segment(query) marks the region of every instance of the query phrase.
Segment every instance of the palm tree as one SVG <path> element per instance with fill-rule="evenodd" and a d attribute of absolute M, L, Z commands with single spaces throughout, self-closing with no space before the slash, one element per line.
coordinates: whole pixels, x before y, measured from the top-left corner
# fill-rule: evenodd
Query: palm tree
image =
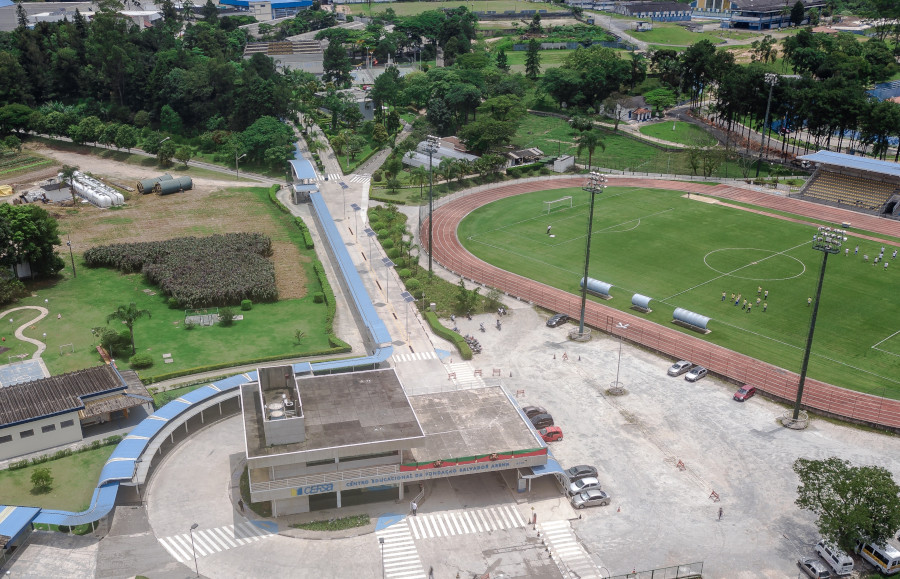
<path fill-rule="evenodd" d="M 425 183 L 429 182 L 429 175 L 427 170 L 422 167 L 416 167 L 410 170 L 410 180 L 412 184 L 420 186 L 420 199 L 423 198 L 423 189 Z"/>
<path fill-rule="evenodd" d="M 61 178 L 63 182 L 69 187 L 72 198 L 73 204 L 74 206 L 77 202 L 73 185 L 73 179 L 74 175 L 78 170 L 78 166 L 63 165 L 61 172 Z"/>
<path fill-rule="evenodd" d="M 133 327 L 135 322 L 146 315 L 149 319 L 151 316 L 151 311 L 143 309 L 139 310 L 133 301 L 127 307 L 123 305 L 118 306 L 117 310 L 107 316 L 107 324 L 113 320 L 120 320 L 127 326 L 130 332 L 132 348 L 132 354 L 136 353 L 134 341 Z"/>
<path fill-rule="evenodd" d="M 605 150 L 605 145 L 598 134 L 592 130 L 589 130 L 582 133 L 576 138 L 578 145 L 577 150 L 577 154 L 580 155 L 583 149 L 586 149 L 589 155 L 588 167 L 588 171 L 591 171 L 592 157 L 598 145 L 601 150 Z"/>

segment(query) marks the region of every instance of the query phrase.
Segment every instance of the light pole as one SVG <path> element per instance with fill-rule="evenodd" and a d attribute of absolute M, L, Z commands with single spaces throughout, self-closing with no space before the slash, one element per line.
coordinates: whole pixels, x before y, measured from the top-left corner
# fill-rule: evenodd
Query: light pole
<path fill-rule="evenodd" d="M 416 301 L 416 298 L 409 293 L 411 292 L 405 291 L 400 294 L 406 304 L 406 326 L 407 344 L 410 341 L 409 334 L 408 324 L 409 320 L 409 304 Z"/>
<path fill-rule="evenodd" d="M 137 473 L 138 464 L 142 463 L 142 459 L 139 458 L 135 460 L 135 470 L 136 468 L 135 476 L 135 480 L 137 484 L 137 492 L 139 496 L 139 501 L 140 505 L 143 505 L 142 495 L 140 489 L 140 481 L 139 477 Z"/>
<path fill-rule="evenodd" d="M 620 343 L 618 357 L 617 368 L 616 381 L 612 388 L 619 388 L 619 376 L 621 360 L 622 344 L 624 338 L 624 331 L 629 327 L 629 324 L 625 324 L 618 322 L 616 327 L 621 330 L 623 330 L 623 332 L 620 336 Z"/>
<path fill-rule="evenodd" d="M 818 310 L 826 268 L 828 255 L 839 253 L 843 242 L 847 240 L 844 230 L 820 226 L 813 238 L 812 249 L 823 252 L 823 259 L 818 280 L 816 294 L 813 304 L 806 346 L 802 363 L 796 400 L 792 417 L 794 421 L 798 420 L 813 339 Z"/>
<path fill-rule="evenodd" d="M 362 208 L 358 204 L 354 203 L 350 205 L 354 212 L 354 238 L 356 239 L 358 236 L 357 232 L 358 228 L 358 214 Z"/>
<path fill-rule="evenodd" d="M 369 262 L 371 262 L 371 246 L 372 248 L 371 242 L 373 237 L 377 235 L 372 229 L 368 227 L 364 229 L 364 234 L 365 232 L 368 237 L 369 241 Z"/>
<path fill-rule="evenodd" d="M 588 183 L 582 188 L 590 194 L 590 200 L 589 219 L 588 224 L 584 266 L 584 273 L 582 287 L 582 294 L 580 318 L 579 333 L 583 338 L 584 335 L 584 326 L 586 305 L 590 252 L 595 196 L 601 194 L 605 188 L 606 176 L 596 172 L 590 172 Z"/>
<path fill-rule="evenodd" d="M 195 522 L 190 528 L 190 534 L 192 551 L 195 563 L 195 571 L 198 578 L 200 578 L 198 565 L 196 552 L 194 544 L 193 536 L 193 532 L 199 525 Z"/>
<path fill-rule="evenodd" d="M 347 208 L 346 203 L 346 190 L 348 189 L 348 185 L 347 185 L 342 181 L 339 183 L 342 189 L 342 202 L 344 213 L 345 220 L 347 216 L 346 211 Z"/>
<path fill-rule="evenodd" d="M 386 258 L 382 258 L 382 262 L 385 267 L 386 277 L 386 287 L 385 292 L 386 302 L 389 303 L 389 274 L 390 268 L 396 267 L 390 258 L 384 257 Z"/>
<path fill-rule="evenodd" d="M 379 537 L 379 540 L 381 552 L 382 574 L 383 579 L 384 579 L 385 575 L 384 556 L 383 557 L 384 545 L 385 541 L 384 537 Z"/>
<path fill-rule="evenodd" d="M 765 77 L 770 86 L 763 128 L 761 135 L 760 152 L 759 158 L 757 163 L 755 179 L 759 177 L 760 166 L 762 161 L 763 154 L 765 150 L 765 136 L 768 129 L 768 125 L 770 109 L 773 91 L 775 84 L 777 85 L 778 75 L 770 73 L 766 73 Z"/>
<path fill-rule="evenodd" d="M 429 203 L 428 226 L 428 268 L 429 274 L 433 274 L 432 263 L 433 220 L 433 154 L 438 151 L 440 139 L 436 136 L 430 135 L 427 137 L 426 148 L 429 155 L 429 178 L 430 182 L 429 189 Z"/>
<path fill-rule="evenodd" d="M 74 262 L 74 258 L 72 250 L 72 245 L 69 237 L 67 233 L 67 245 L 69 249 L 72 268 L 73 270 L 73 278 L 77 278 L 77 274 Z"/>
<path fill-rule="evenodd" d="M 236 180 L 239 180 L 239 160 L 245 157 L 246 155 L 247 154 L 242 154 L 239 158 L 237 150 L 235 153 L 236 175 Z"/>

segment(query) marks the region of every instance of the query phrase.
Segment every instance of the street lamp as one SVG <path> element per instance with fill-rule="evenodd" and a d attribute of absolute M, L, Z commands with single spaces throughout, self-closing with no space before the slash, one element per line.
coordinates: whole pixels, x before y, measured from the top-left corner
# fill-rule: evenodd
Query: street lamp
<path fill-rule="evenodd" d="M 72 268 L 73 270 L 73 278 L 77 278 L 77 274 L 74 262 L 74 257 L 72 251 L 72 245 L 69 237 L 67 233 L 67 245 L 69 249 Z"/>
<path fill-rule="evenodd" d="M 590 194 L 590 205 L 584 265 L 584 273 L 582 287 L 582 294 L 580 318 L 579 332 L 580 336 L 584 337 L 584 327 L 586 304 L 589 268 L 590 250 L 595 197 L 603 192 L 607 180 L 605 175 L 595 172 L 591 172 L 587 183 L 582 189 Z"/>
<path fill-rule="evenodd" d="M 777 74 L 768 73 L 765 75 L 766 81 L 770 87 L 767 104 L 763 128 L 763 132 L 761 133 L 760 152 L 757 164 L 755 177 L 758 178 L 763 155 L 765 148 L 765 137 L 768 130 L 769 114 L 774 86 L 777 84 L 778 78 Z"/>
<path fill-rule="evenodd" d="M 195 547 L 194 545 L 193 532 L 199 525 L 195 522 L 190 528 L 190 534 L 192 551 L 195 563 L 195 567 L 196 575 L 198 578 L 200 577 Z"/>
<path fill-rule="evenodd" d="M 429 135 L 426 141 L 426 150 L 429 156 L 429 178 L 430 182 L 429 189 L 429 203 L 428 226 L 428 268 L 429 274 L 433 274 L 432 263 L 433 220 L 433 154 L 439 149 L 440 137 Z"/>
<path fill-rule="evenodd" d="M 239 158 L 237 150 L 235 153 L 236 175 L 236 180 L 239 180 L 239 160 L 245 157 L 246 155 L 247 154 L 242 154 Z"/>
<path fill-rule="evenodd" d="M 358 214 L 362 208 L 358 204 L 354 203 L 350 205 L 354 212 L 354 238 L 358 237 L 357 236 L 358 222 Z"/>
<path fill-rule="evenodd" d="M 624 337 L 624 332 L 629 326 L 629 324 L 625 324 L 618 322 L 616 327 L 621 330 L 624 330 L 620 336 L 620 343 L 618 356 L 617 369 L 616 380 L 613 386 L 614 391 L 619 388 L 619 376 L 621 360 L 622 344 Z"/>
<path fill-rule="evenodd" d="M 406 304 L 406 326 L 407 344 L 410 341 L 409 334 L 408 324 L 409 320 L 409 304 L 416 301 L 416 297 L 415 299 L 409 291 L 405 291 L 400 294 Z"/>
<path fill-rule="evenodd" d="M 389 269 L 395 267 L 395 263 L 389 258 L 385 257 L 386 258 L 382 258 L 382 262 L 385 267 L 386 273 L 386 287 L 385 292 L 386 302 L 390 303 L 389 302 Z"/>
<path fill-rule="evenodd" d="M 379 537 L 379 540 L 381 552 L 382 571 L 382 575 L 383 579 L 384 579 L 385 575 L 384 556 L 383 557 L 384 545 L 385 541 L 384 537 Z"/>
<path fill-rule="evenodd" d="M 342 202 L 344 213 L 344 217 L 346 220 L 346 208 L 347 210 L 346 202 L 346 190 L 348 189 L 348 185 L 342 181 L 339 183 L 342 189 Z"/>
<path fill-rule="evenodd" d="M 844 230 L 820 226 L 813 238 L 812 249 L 823 252 L 823 259 L 818 280 L 817 288 L 811 316 L 806 346 L 802 363 L 796 400 L 792 417 L 794 421 L 798 420 L 813 339 L 817 315 L 827 262 L 828 255 L 839 253 L 843 242 L 847 240 Z"/>
<path fill-rule="evenodd" d="M 364 229 L 364 233 L 368 236 L 369 242 L 369 262 L 371 262 L 371 249 L 372 245 L 371 242 L 373 237 L 377 235 L 377 233 L 370 228 L 368 227 Z"/>

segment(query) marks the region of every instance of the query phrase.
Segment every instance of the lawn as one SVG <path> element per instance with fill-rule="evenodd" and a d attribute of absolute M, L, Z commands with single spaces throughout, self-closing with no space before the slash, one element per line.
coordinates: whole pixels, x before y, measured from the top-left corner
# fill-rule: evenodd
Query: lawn
<path fill-rule="evenodd" d="M 539 50 L 541 71 L 543 72 L 550 68 L 556 68 L 563 64 L 566 57 L 575 50 L 558 49 L 556 50 Z M 526 59 L 527 55 L 527 51 L 514 51 L 510 50 L 506 52 L 508 62 L 513 72 L 524 72 Z"/>
<path fill-rule="evenodd" d="M 102 468 L 116 447 L 111 445 L 90 450 L 19 470 L 0 470 L 0 503 L 8 505 L 25 505 L 51 509 L 58 509 L 78 512 L 88 508 Z M 33 493 L 30 478 L 34 469 L 40 467 L 50 468 L 54 483 L 52 489 L 46 493 Z"/>
<path fill-rule="evenodd" d="M 633 30 L 629 32 L 636 39 L 653 44 L 687 46 L 689 46 L 706 38 L 715 44 L 723 42 L 723 39 L 719 36 L 717 32 L 693 32 L 681 26 L 674 24 L 653 23 L 653 30 L 638 32 Z"/>
<path fill-rule="evenodd" d="M 710 146 L 715 145 L 717 141 L 705 131 L 701 128 L 691 123 L 680 121 L 671 122 L 666 121 L 642 126 L 639 131 L 643 134 L 666 141 L 688 145 Z"/>
<path fill-rule="evenodd" d="M 460 0 L 454 1 L 403 2 L 373 3 L 370 8 L 368 3 L 349 4 L 350 14 L 377 14 L 385 11 L 389 7 L 393 9 L 397 15 L 402 16 L 416 15 L 426 11 L 448 9 L 464 6 L 471 11 L 481 12 L 492 11 L 500 13 L 508 11 L 535 10 L 544 10 L 548 12 L 557 12 L 565 9 L 550 3 L 528 2 L 513 0 Z"/>
<path fill-rule="evenodd" d="M 117 240 L 126 242 L 237 231 L 260 231 L 273 239 L 276 280 L 281 300 L 274 303 L 257 303 L 230 327 L 198 327 L 185 331 L 183 309 L 169 309 L 163 296 L 139 274 L 123 274 L 109 268 L 87 268 L 75 253 L 76 276 L 72 275 L 69 254 L 65 254 L 66 267 L 57 279 L 26 284 L 32 295 L 11 306 L 36 305 L 48 307 L 51 315 L 24 331 L 26 335 L 46 342 L 48 348 L 43 358 L 53 375 L 99 364 L 92 328 L 106 325 L 106 318 L 118 305 L 132 302 L 151 313 L 151 317 L 138 320 L 134 326 L 137 351 L 151 354 L 155 365 L 139 373 L 143 379 L 212 364 L 239 364 L 263 357 L 295 357 L 329 348 L 325 322 L 327 306 L 313 302 L 313 294 L 321 289 L 311 267 L 315 251 L 303 248 L 302 237 L 292 218 L 281 212 L 268 200 L 268 188 L 251 188 L 213 192 L 193 200 L 198 204 L 184 214 L 166 201 L 167 196 L 140 196 L 131 207 L 114 212 L 89 209 L 65 210 L 60 214 L 62 230 L 72 232 L 73 245 L 80 249 Z M 33 353 L 34 347 L 11 338 L 13 329 L 35 315 L 27 309 L 4 317 L 3 331 L 4 345 L 13 349 L 5 354 Z M 293 334 L 299 329 L 306 333 L 301 344 L 297 344 Z M 161 354 L 172 354 L 173 363 L 165 364 Z M 177 212 L 170 218 L 162 218 L 170 210 Z"/>
<path fill-rule="evenodd" d="M 809 248 L 810 227 L 737 209 L 689 200 L 679 192 L 611 187 L 604 192 L 595 212 L 591 276 L 614 285 L 612 297 L 604 304 L 628 312 L 633 292 L 651 296 L 655 305 L 647 319 L 680 330 L 671 323 L 673 309 L 678 306 L 711 317 L 709 341 L 794 371 L 799 371 L 811 309 L 807 307 L 807 298 L 814 295 L 822 254 Z M 900 334 L 900 313 L 894 305 L 893 289 L 900 273 L 862 263 L 862 254 L 877 255 L 880 243 L 850 238 L 851 256 L 834 256 L 830 261 L 824 288 L 809 375 L 833 384 L 878 395 L 900 398 Z M 576 294 L 581 274 L 588 197 L 581 189 L 544 191 L 495 202 L 470 214 L 462 223 L 458 233 L 469 251 L 497 266 Z M 768 312 L 755 305 L 750 313 L 721 300 L 721 292 L 741 294 L 755 303 L 758 285 L 770 292 Z M 543 201 L 557 199 L 565 195 L 572 195 L 575 207 L 555 210 L 549 217 L 544 214 Z M 547 225 L 553 225 L 554 239 L 543 234 Z M 859 256 L 853 257 L 853 245 L 860 244 Z"/>

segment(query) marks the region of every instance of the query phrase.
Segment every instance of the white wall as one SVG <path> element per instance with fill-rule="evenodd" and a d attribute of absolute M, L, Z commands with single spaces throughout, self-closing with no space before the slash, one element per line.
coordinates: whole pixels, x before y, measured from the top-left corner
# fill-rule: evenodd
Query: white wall
<path fill-rule="evenodd" d="M 7 436 L 11 436 L 11 440 L 7 442 L 0 442 L 0 460 L 3 460 L 52 448 L 59 446 L 81 441 L 83 437 L 77 411 L 33 421 L 18 425 L 0 428 L 0 440 Z M 72 426 L 65 428 L 61 427 L 61 423 L 72 420 Z M 20 435 L 29 430 L 34 434 L 25 438 Z M 53 427 L 50 431 L 43 433 L 42 429 Z"/>

